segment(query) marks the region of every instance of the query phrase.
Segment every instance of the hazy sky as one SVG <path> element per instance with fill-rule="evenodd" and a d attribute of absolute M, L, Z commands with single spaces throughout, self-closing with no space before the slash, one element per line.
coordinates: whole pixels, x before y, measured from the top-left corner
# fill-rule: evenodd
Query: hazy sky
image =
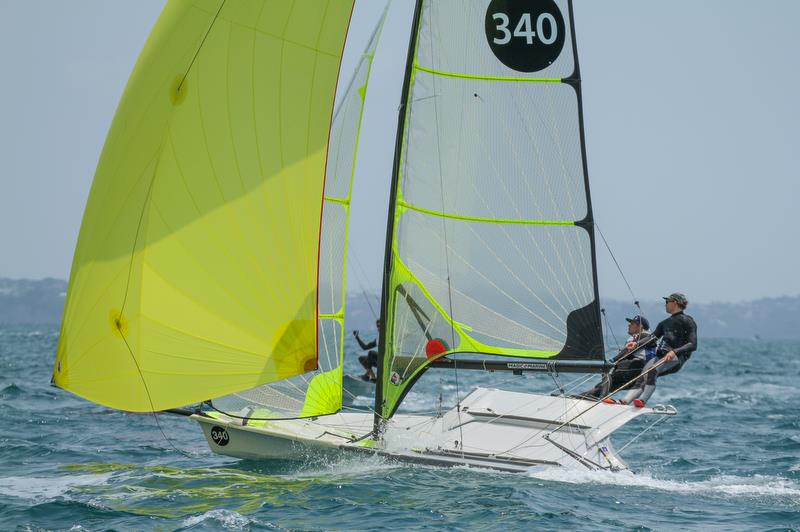
<path fill-rule="evenodd" d="M 800 173 L 795 159 L 800 147 L 800 58 L 800 2 L 793 0 L 669 0 L 574 0 L 576 27 L 583 82 L 586 140 L 595 217 L 639 298 L 648 299 L 681 289 L 694 301 L 736 301 L 768 296 L 800 294 L 800 256 L 796 204 L 800 195 Z M 0 0 L 0 74 L 0 277 L 67 277 L 85 202 L 108 127 L 132 66 L 164 2 L 154 0 L 61 2 L 30 0 Z M 350 263 L 350 286 L 379 287 L 387 202 L 399 97 L 412 0 L 395 0 L 377 53 L 367 99 L 353 203 L 352 244 L 359 264 Z M 347 79 L 384 4 L 380 0 L 361 1 L 357 5 L 342 75 Z M 611 259 L 598 238 L 601 296 L 630 299 Z"/>

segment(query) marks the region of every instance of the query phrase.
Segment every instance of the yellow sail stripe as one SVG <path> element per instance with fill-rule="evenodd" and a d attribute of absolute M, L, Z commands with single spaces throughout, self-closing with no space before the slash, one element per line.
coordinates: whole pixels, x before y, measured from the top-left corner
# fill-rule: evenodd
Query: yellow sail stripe
<path fill-rule="evenodd" d="M 519 82 L 552 83 L 562 83 L 562 78 L 542 78 L 520 77 L 498 76 L 485 76 L 444 71 L 428 68 L 415 63 L 413 68 L 418 71 L 441 76 L 456 78 L 486 81 Z"/>
<path fill-rule="evenodd" d="M 396 204 L 410 210 L 430 215 L 448 219 L 486 223 L 499 224 L 538 225 L 546 225 L 550 226 L 557 225 L 562 226 L 575 225 L 575 221 L 563 220 L 545 220 L 489 218 L 459 215 L 442 212 L 424 208 L 410 204 L 400 198 Z"/>

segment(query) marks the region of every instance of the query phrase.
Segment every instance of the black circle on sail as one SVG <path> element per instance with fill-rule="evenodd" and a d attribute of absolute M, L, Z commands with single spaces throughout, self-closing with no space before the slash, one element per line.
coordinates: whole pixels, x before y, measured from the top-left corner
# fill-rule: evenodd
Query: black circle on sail
<path fill-rule="evenodd" d="M 566 25 L 562 14 L 554 0 L 492 0 L 487 9 L 485 19 L 485 33 L 488 44 L 495 56 L 506 66 L 519 72 L 535 72 L 545 69 L 557 59 L 563 49 L 566 33 Z"/>

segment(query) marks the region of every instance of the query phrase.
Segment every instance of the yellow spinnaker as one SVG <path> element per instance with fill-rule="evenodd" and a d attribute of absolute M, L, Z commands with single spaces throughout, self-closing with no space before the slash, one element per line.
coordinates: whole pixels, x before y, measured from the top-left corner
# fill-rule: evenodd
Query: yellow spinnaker
<path fill-rule="evenodd" d="M 301 0 L 179 0 L 167 4 L 137 62 L 115 116 L 94 179 L 75 252 L 54 373 L 54 383 L 76 394 L 111 407 L 134 411 L 162 410 L 246 389 L 315 369 L 317 362 L 317 287 L 320 222 L 328 139 L 339 67 L 354 0 L 305 1 Z"/>

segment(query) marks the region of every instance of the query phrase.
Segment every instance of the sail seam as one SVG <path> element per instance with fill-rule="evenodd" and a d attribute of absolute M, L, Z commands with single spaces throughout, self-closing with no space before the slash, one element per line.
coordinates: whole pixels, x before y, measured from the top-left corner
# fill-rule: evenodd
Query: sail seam
<path fill-rule="evenodd" d="M 339 198 L 327 196 L 323 196 L 323 200 L 328 202 L 337 203 L 345 206 L 349 206 L 350 204 L 350 199 L 349 197 L 343 198 Z"/>
<path fill-rule="evenodd" d="M 523 219 L 507 219 L 478 217 L 446 213 L 412 205 L 403 200 L 398 200 L 397 204 L 410 210 L 434 216 L 450 219 L 485 223 L 502 224 L 533 225 L 549 225 L 564 226 L 575 225 L 575 221 L 565 220 L 545 220 Z"/>
<path fill-rule="evenodd" d="M 445 71 L 428 68 L 415 63 L 413 67 L 415 70 L 425 72 L 430 74 L 448 77 L 484 81 L 526 82 L 545 83 L 562 83 L 562 78 L 535 78 L 521 77 L 499 76 L 486 76 L 469 74 Z"/>

